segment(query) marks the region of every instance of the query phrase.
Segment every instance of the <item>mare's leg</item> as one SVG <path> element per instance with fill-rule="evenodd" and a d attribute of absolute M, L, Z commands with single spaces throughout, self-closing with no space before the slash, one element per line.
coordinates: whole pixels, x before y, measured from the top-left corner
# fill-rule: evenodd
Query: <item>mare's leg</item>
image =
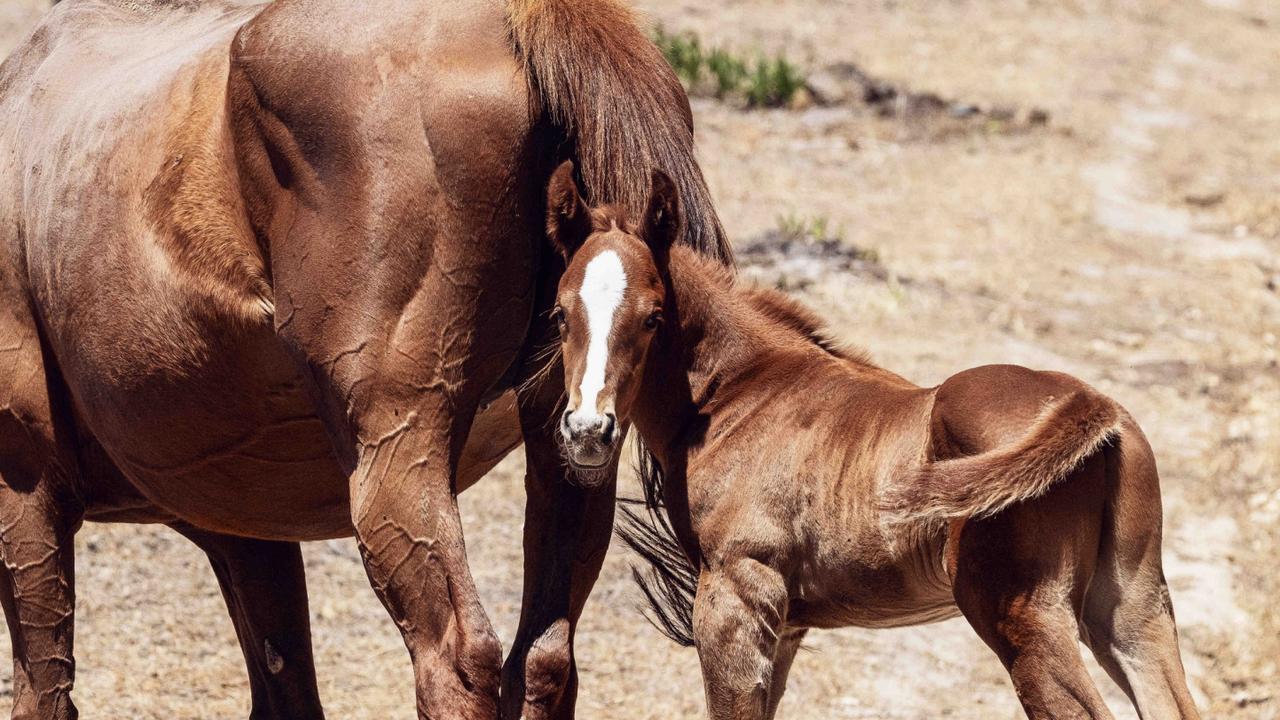
<path fill-rule="evenodd" d="M 1078 647 L 1079 629 L 1077 623 L 1097 555 L 1104 496 L 1103 458 L 1099 453 L 1042 497 L 1017 505 L 989 519 L 967 522 L 953 541 L 957 543 L 953 589 L 958 606 L 983 640 L 995 651 L 1008 671 L 1022 705 L 1031 720 L 1112 717 L 1083 664 Z"/>
<path fill-rule="evenodd" d="M 463 175 L 453 193 L 436 192 L 395 205 L 410 218 L 379 210 L 367 215 L 386 225 L 365 236 L 348 236 L 344 225 L 317 224 L 272 247 L 273 262 L 286 269 L 275 276 L 278 332 L 316 382 L 316 394 L 340 463 L 348 470 L 353 529 L 371 585 L 401 632 L 413 663 L 418 717 L 454 720 L 492 720 L 497 716 L 502 652 L 469 571 L 457 496 L 460 461 L 482 396 L 499 383 L 522 349 L 532 304 L 535 235 L 508 202 L 524 196 L 491 184 L 503 175 L 459 161 L 440 164 Z M 429 187 L 430 177 L 398 180 L 397 187 Z M 416 171 L 440 167 L 421 162 Z M 394 238 L 394 251 L 380 245 Z"/>
<path fill-rule="evenodd" d="M 71 698 L 75 669 L 73 654 L 74 606 L 74 535 L 83 518 L 83 505 L 76 485 L 74 452 L 67 436 L 66 403 L 50 374 L 27 302 L 7 284 L 0 268 L 0 556 L 0 594 L 10 634 L 14 660 L 12 717 L 34 720 L 68 720 L 78 715 Z"/>
<path fill-rule="evenodd" d="M 773 671 L 770 685 L 767 711 L 765 717 L 770 720 L 775 717 L 785 689 L 789 673 L 795 657 L 807 632 L 805 629 L 788 628 L 782 634 L 777 645 L 773 665 Z"/>
<path fill-rule="evenodd" d="M 318 720 L 324 717 L 318 693 L 313 662 L 306 586 L 300 547 L 297 542 L 277 542 L 227 536 L 178 525 L 176 529 L 206 552 L 216 575 L 234 625 L 248 669 L 252 701 L 251 720 Z"/>
<path fill-rule="evenodd" d="M 527 502 L 524 535 L 524 593 L 520 626 L 504 671 L 504 718 L 573 718 L 578 675 L 572 649 L 575 628 L 588 596 L 598 576 L 608 545 L 613 522 L 616 463 L 610 467 L 603 485 L 587 489 L 573 483 L 552 438 L 555 414 L 533 416 L 522 410 L 526 441 L 527 472 L 526 477 Z"/>
<path fill-rule="evenodd" d="M 1109 496 L 1098 566 L 1084 603 L 1084 639 L 1108 674 L 1123 688 L 1144 720 L 1171 718 L 1199 718 L 1188 688 L 1179 652 L 1174 615 L 1161 564 L 1161 517 L 1158 475 L 1150 447 L 1136 426 L 1128 427 L 1117 446 L 1106 451 Z"/>
<path fill-rule="evenodd" d="M 371 584 L 403 635 L 414 665 L 420 718 L 463 718 L 467 720 L 490 720 L 495 717 L 502 649 L 485 613 L 467 563 L 460 516 L 454 491 L 457 459 L 474 409 L 453 411 L 447 403 L 429 403 L 379 435 L 362 442 L 360 465 L 352 476 L 352 509 L 357 540 Z"/>
<path fill-rule="evenodd" d="M 700 577 L 694 607 L 694 635 L 701 662 L 709 714 L 713 720 L 765 720 L 770 710 L 770 694 L 787 604 L 787 593 L 784 579 L 777 571 L 753 559 L 740 558 L 726 562 L 723 566 L 704 569 Z"/>
<path fill-rule="evenodd" d="M 587 487 L 573 475 L 560 454 L 554 435 L 562 406 L 562 390 L 558 371 L 520 399 L 521 424 L 525 440 L 527 501 L 524 534 L 524 590 L 519 628 L 503 672 L 503 717 L 513 720 L 572 719 L 577 689 L 577 669 L 573 654 L 573 641 L 576 625 L 605 558 L 613 525 L 616 478 L 616 460 Z"/>

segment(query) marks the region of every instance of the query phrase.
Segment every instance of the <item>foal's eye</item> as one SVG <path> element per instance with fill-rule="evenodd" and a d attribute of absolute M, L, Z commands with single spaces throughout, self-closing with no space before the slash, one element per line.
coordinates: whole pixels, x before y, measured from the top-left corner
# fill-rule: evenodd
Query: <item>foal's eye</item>
<path fill-rule="evenodd" d="M 556 323 L 557 327 L 562 335 L 566 330 L 566 322 L 564 310 L 559 306 L 555 306 L 550 315 L 551 319 Z"/>
<path fill-rule="evenodd" d="M 656 330 L 663 321 L 663 317 L 661 311 L 654 311 L 645 319 L 644 326 L 648 331 Z"/>

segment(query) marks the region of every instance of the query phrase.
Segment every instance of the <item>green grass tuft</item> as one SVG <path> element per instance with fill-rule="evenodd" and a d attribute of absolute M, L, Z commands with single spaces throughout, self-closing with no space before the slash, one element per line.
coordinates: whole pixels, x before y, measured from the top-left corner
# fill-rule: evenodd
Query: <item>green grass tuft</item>
<path fill-rule="evenodd" d="M 788 104 L 791 100 L 805 85 L 803 74 L 793 65 L 783 57 L 779 56 L 771 60 L 762 57 L 758 60 L 754 71 L 750 76 L 745 92 L 749 105 L 755 107 L 778 107 Z"/>
<path fill-rule="evenodd" d="M 782 107 L 788 105 L 805 86 L 805 76 L 797 67 L 781 55 L 770 58 L 760 55 L 753 64 L 724 48 L 705 49 L 699 37 L 691 32 L 672 34 L 660 27 L 655 30 L 653 40 L 690 93 L 710 95 L 720 99 L 739 99 L 749 107 Z"/>
<path fill-rule="evenodd" d="M 669 34 L 660 26 L 654 33 L 654 41 L 679 78 L 688 86 L 697 86 L 701 80 L 705 58 L 700 39 L 692 33 Z"/>
<path fill-rule="evenodd" d="M 745 62 L 722 49 L 716 47 L 708 56 L 706 60 L 707 67 L 715 81 L 715 96 L 721 99 L 728 97 L 737 92 L 742 88 L 749 75 L 749 71 Z"/>
<path fill-rule="evenodd" d="M 795 241 L 817 242 L 832 241 L 843 243 L 844 238 L 843 228 L 833 225 L 825 215 L 804 216 L 793 212 L 789 212 L 783 215 L 779 215 L 777 219 L 777 229 L 783 239 Z"/>

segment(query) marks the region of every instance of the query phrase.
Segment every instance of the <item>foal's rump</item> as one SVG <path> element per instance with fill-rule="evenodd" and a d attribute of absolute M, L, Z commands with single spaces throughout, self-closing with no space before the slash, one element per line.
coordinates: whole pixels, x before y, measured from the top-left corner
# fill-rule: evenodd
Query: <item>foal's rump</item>
<path fill-rule="evenodd" d="M 884 492 L 881 499 L 882 510 L 894 521 L 924 521 L 989 516 L 1014 504 L 1039 497 L 1068 476 L 1100 448 L 1117 439 L 1128 416 L 1117 403 L 1075 379 L 1062 374 L 1032 371 L 1022 367 L 997 365 L 977 368 L 955 375 L 938 388 L 932 423 L 933 458 Z"/>

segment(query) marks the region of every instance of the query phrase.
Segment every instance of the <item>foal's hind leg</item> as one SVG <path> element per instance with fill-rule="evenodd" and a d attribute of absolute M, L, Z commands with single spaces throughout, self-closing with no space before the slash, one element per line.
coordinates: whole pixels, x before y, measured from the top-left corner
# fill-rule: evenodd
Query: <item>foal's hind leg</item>
<path fill-rule="evenodd" d="M 318 694 L 313 661 L 306 587 L 300 548 L 297 542 L 277 542 L 235 537 L 211 533 L 181 525 L 174 528 L 205 551 L 215 572 L 235 628 L 248 668 L 252 701 L 250 720 L 318 720 L 324 717 Z"/>
<path fill-rule="evenodd" d="M 1007 669 L 1027 715 L 1034 720 L 1054 718 L 1113 718 L 1083 664 L 1079 650 L 1077 620 L 1097 555 L 1099 518 L 1102 510 L 1102 462 L 1097 456 L 1042 497 L 1013 507 L 990 519 L 967 522 L 957 539 L 954 590 L 957 605 L 984 641 L 995 651 Z"/>
<path fill-rule="evenodd" d="M 1173 612 L 1161 565 L 1161 519 L 1158 478 L 1150 447 L 1135 426 L 1129 426 L 1123 434 L 1118 447 L 1106 450 L 1109 499 L 1106 512 L 1098 567 L 1084 604 L 1084 639 L 1106 671 L 1129 696 L 1143 719 L 1199 718 L 1188 688 L 1179 651 Z"/>
<path fill-rule="evenodd" d="M 54 416 L 66 410 L 48 379 L 40 341 L 29 316 L 17 317 L 17 308 L 26 308 L 26 303 L 6 294 L 0 276 L 0 552 L 4 560 L 0 572 L 0 598 L 8 624 L 14 659 L 14 719 L 67 720 L 78 716 L 71 698 L 75 667 L 73 656 L 74 603 L 74 535 L 83 517 L 83 507 L 75 486 L 73 453 Z"/>

